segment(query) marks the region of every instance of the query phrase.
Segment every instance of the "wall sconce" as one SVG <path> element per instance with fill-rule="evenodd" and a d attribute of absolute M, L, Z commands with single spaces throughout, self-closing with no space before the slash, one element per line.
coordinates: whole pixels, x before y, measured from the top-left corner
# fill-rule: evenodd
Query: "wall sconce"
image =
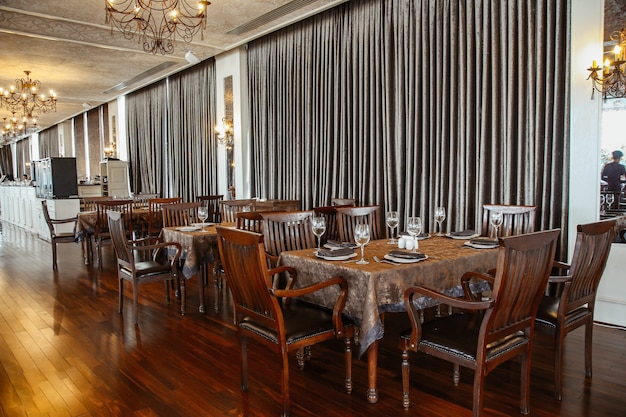
<path fill-rule="evenodd" d="M 215 130 L 219 144 L 226 146 L 228 149 L 232 148 L 234 137 L 234 130 L 233 121 L 224 117 L 218 125 L 216 125 Z"/>
<path fill-rule="evenodd" d="M 105 158 L 116 158 L 117 151 L 116 150 L 116 143 L 112 142 L 108 145 L 110 146 L 104 148 L 104 152 Z"/>

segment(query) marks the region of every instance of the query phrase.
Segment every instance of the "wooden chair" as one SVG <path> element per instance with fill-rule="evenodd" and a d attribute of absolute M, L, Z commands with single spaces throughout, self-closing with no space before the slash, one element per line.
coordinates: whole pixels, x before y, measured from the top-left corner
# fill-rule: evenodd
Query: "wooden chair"
<path fill-rule="evenodd" d="M 250 212 L 240 212 L 236 213 L 236 228 L 238 229 L 250 231 L 257 233 L 263 233 L 263 222 L 262 211 L 252 211 Z"/>
<path fill-rule="evenodd" d="M 134 210 L 141 209 L 148 209 L 149 204 L 149 200 L 159 198 L 159 194 L 138 194 L 133 196 L 133 208 Z"/>
<path fill-rule="evenodd" d="M 555 261 L 554 267 L 568 271 L 567 276 L 556 276 L 550 277 L 549 282 L 563 286 L 556 294 L 544 295 L 539 306 L 536 319 L 537 329 L 551 333 L 554 337 L 554 361 L 555 399 L 562 400 L 562 383 L 563 349 L 565 336 L 573 330 L 585 325 L 585 377 L 592 377 L 592 353 L 593 319 L 597 288 L 606 264 L 612 243 L 616 220 L 606 220 L 578 226 L 575 246 L 571 265 Z"/>
<path fill-rule="evenodd" d="M 163 216 L 163 227 L 172 227 L 187 226 L 193 223 L 200 222 L 198 216 L 197 209 L 202 205 L 198 202 L 191 202 L 189 203 L 176 203 L 162 204 Z"/>
<path fill-rule="evenodd" d="M 52 248 L 53 270 L 57 270 L 57 243 L 75 243 L 75 236 L 74 232 L 56 232 L 55 225 L 69 224 L 73 223 L 75 228 L 77 217 L 75 217 L 64 219 L 52 219 L 49 213 L 46 200 L 41 200 L 44 218 L 49 229 Z"/>
<path fill-rule="evenodd" d="M 166 204 L 177 203 L 181 202 L 181 197 L 174 197 L 170 198 L 156 198 L 148 200 L 148 221 L 147 236 L 158 236 L 160 233 L 163 226 L 163 216 L 162 205 Z"/>
<path fill-rule="evenodd" d="M 331 198 L 331 205 L 338 206 L 355 206 L 356 204 L 356 199 L 352 198 Z"/>
<path fill-rule="evenodd" d="M 196 197 L 196 201 L 200 202 L 208 207 L 208 217 L 207 221 L 214 223 L 221 223 L 221 201 L 223 201 L 223 195 L 202 195 Z"/>
<path fill-rule="evenodd" d="M 105 196 L 101 196 L 99 197 L 92 197 L 84 198 L 82 199 L 81 210 L 86 212 L 89 211 L 97 211 L 97 203 L 101 201 L 106 201 L 114 199 L 111 197 Z"/>
<path fill-rule="evenodd" d="M 342 278 L 333 278 L 308 287 L 293 289 L 293 280 L 283 289 L 272 288 L 272 275 L 280 273 L 288 273 L 295 279 L 295 269 L 284 266 L 268 271 L 263 239 L 263 235 L 247 231 L 217 226 L 219 252 L 234 301 L 235 321 L 241 342 L 242 367 L 241 372 L 241 386 L 244 391 L 248 390 L 247 338 L 251 338 L 269 346 L 273 351 L 280 353 L 282 366 L 281 379 L 283 411 L 281 416 L 288 416 L 290 404 L 289 385 L 289 369 L 288 352 L 296 351 L 299 368 L 304 368 L 304 349 L 316 343 L 344 336 L 345 352 L 346 369 L 345 386 L 348 393 L 352 391 L 351 370 L 352 366 L 351 345 L 352 326 L 344 326 L 342 315 L 348 292 L 347 282 Z M 327 287 L 334 287 L 334 294 L 338 294 L 333 310 L 298 302 L 294 298 L 315 292 Z M 290 301 L 281 303 L 282 298 Z"/>
<path fill-rule="evenodd" d="M 340 240 L 339 235 L 337 223 L 337 208 L 344 207 L 353 207 L 350 205 L 333 205 L 329 206 L 325 206 L 319 207 L 314 208 L 314 212 L 316 216 L 324 216 L 326 223 L 326 230 L 322 238 L 322 242 L 326 242 L 329 240 Z"/>
<path fill-rule="evenodd" d="M 239 200 L 225 200 L 220 202 L 221 208 L 221 218 L 222 222 L 227 223 L 236 223 L 236 213 L 244 211 L 256 211 L 256 200 L 252 199 L 241 199 Z"/>
<path fill-rule="evenodd" d="M 383 238 L 380 226 L 380 219 L 379 206 L 361 206 L 357 207 L 337 207 L 337 224 L 339 240 L 346 242 L 354 242 L 354 228 L 356 224 L 362 223 L 369 224 L 370 228 L 370 240 L 377 240 Z"/>
<path fill-rule="evenodd" d="M 138 299 L 139 285 L 150 282 L 162 281 L 165 283 L 166 301 L 169 305 L 170 299 L 168 282 L 173 282 L 176 277 L 176 267 L 182 248 L 180 244 L 175 242 L 159 242 L 158 238 L 147 238 L 136 240 L 128 240 L 123 218 L 126 214 L 116 211 L 107 211 L 108 226 L 117 258 L 117 267 L 119 286 L 119 313 L 123 312 L 124 281 L 130 282 L 133 290 L 133 309 L 134 323 L 138 325 Z M 185 315 L 185 294 L 184 279 L 181 285 L 181 315 Z M 141 256 L 145 253 L 149 256 Z M 168 253 L 164 252 L 169 249 Z"/>
<path fill-rule="evenodd" d="M 531 365 L 531 349 L 534 331 L 534 322 L 538 306 L 547 283 L 555 253 L 559 229 L 501 239 L 495 277 L 490 275 L 468 272 L 463 275 L 462 282 L 466 295 L 466 300 L 450 296 L 422 287 L 414 287 L 406 290 L 404 297 L 412 328 L 400 337 L 400 346 L 402 354 L 403 408 L 409 409 L 409 351 L 419 351 L 454 363 L 455 385 L 458 384 L 458 365 L 474 370 L 473 401 L 473 416 L 480 416 L 482 408 L 485 377 L 497 366 L 504 362 L 519 356 L 521 360 L 521 413 L 529 414 L 529 385 Z M 422 324 L 413 300 L 425 296 L 442 303 L 474 313 L 455 314 L 431 320 Z M 479 278 L 493 283 L 492 297 L 487 300 L 473 300 L 468 290 L 468 280 Z"/>
<path fill-rule="evenodd" d="M 263 220 L 263 233 L 265 246 L 268 256 L 272 260 L 272 265 L 276 265 L 281 252 L 286 251 L 312 248 L 316 248 L 316 238 L 312 231 L 311 219 L 314 211 L 285 212 L 275 212 L 269 211 L 261 213 Z"/>
<path fill-rule="evenodd" d="M 482 236 L 492 236 L 493 232 L 493 227 L 490 222 L 490 218 L 491 212 L 496 211 L 503 213 L 502 225 L 498 229 L 498 237 L 502 237 L 530 233 L 535 231 L 535 224 L 536 206 L 493 205 L 493 204 L 483 205 Z"/>
<path fill-rule="evenodd" d="M 96 202 L 96 226 L 94 232 L 94 236 L 98 257 L 98 267 L 99 271 L 102 271 L 102 247 L 111 244 L 111 238 L 108 227 L 108 220 L 107 211 L 117 211 L 123 213 L 126 233 L 130 233 L 133 229 L 132 222 L 132 199 L 111 199 Z M 130 238 L 130 235 L 126 237 Z"/>

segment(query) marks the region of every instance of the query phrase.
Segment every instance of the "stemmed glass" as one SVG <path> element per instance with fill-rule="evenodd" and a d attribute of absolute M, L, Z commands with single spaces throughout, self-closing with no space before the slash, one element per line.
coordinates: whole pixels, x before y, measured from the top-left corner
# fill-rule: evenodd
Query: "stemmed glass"
<path fill-rule="evenodd" d="M 600 196 L 600 203 L 601 201 L 600 210 L 603 215 L 605 212 L 605 196 L 606 195 L 602 194 Z"/>
<path fill-rule="evenodd" d="M 614 202 L 615 201 L 614 194 L 606 194 L 606 202 L 608 206 L 608 210 L 611 210 L 612 205 Z"/>
<path fill-rule="evenodd" d="M 370 240 L 370 230 L 368 224 L 356 224 L 354 230 L 355 241 L 361 248 L 361 255 L 362 255 L 360 260 L 355 263 L 359 264 L 368 264 L 369 262 L 364 259 L 364 247 Z"/>
<path fill-rule="evenodd" d="M 502 212 L 495 211 L 490 214 L 490 222 L 493 227 L 494 227 L 495 233 L 495 238 L 497 241 L 498 237 L 498 230 L 501 225 L 503 221 Z"/>
<path fill-rule="evenodd" d="M 325 217 L 321 216 L 316 217 L 312 217 L 311 223 L 313 232 L 317 237 L 318 242 L 318 246 L 316 254 L 319 254 L 321 247 L 321 236 L 325 233 L 326 227 Z"/>
<path fill-rule="evenodd" d="M 198 207 L 198 218 L 202 220 L 202 231 L 205 231 L 205 222 L 208 217 L 208 207 L 206 207 L 200 206 L 202 207 Z"/>
<path fill-rule="evenodd" d="M 388 244 L 392 244 L 396 245 L 397 241 L 394 236 L 396 236 L 394 232 L 399 223 L 398 212 L 396 211 L 388 211 L 386 215 L 386 224 L 391 230 L 391 238 L 388 243 Z"/>
<path fill-rule="evenodd" d="M 434 218 L 437 224 L 438 224 L 438 228 L 439 232 L 438 231 L 437 236 L 443 236 L 442 229 L 442 223 L 446 218 L 446 212 L 445 207 L 439 206 L 441 207 L 436 207 L 434 213 Z"/>
<path fill-rule="evenodd" d="M 420 217 L 409 217 L 407 223 L 407 232 L 413 237 L 415 245 L 414 246 L 413 253 L 417 253 L 418 243 L 417 236 L 421 234 L 422 230 L 422 221 Z"/>

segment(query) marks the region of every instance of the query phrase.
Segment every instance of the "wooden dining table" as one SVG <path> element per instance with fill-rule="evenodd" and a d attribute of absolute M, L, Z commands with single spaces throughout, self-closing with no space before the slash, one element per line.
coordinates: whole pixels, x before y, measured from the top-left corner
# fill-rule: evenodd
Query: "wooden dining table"
<path fill-rule="evenodd" d="M 368 401 L 375 404 L 378 400 L 377 379 L 378 342 L 384 335 L 384 328 L 381 318 L 381 313 L 406 311 L 403 298 L 406 289 L 413 286 L 423 286 L 455 296 L 459 296 L 463 294 L 460 284 L 460 277 L 467 271 L 484 272 L 496 267 L 498 249 L 476 249 L 465 246 L 464 241 L 445 237 L 432 237 L 419 241 L 419 251 L 429 258 L 418 262 L 398 265 L 375 262 L 373 256 L 381 259 L 393 249 L 398 249 L 386 240 L 371 241 L 365 248 L 365 256 L 370 264 L 360 265 L 352 261 L 360 257 L 360 250 L 356 251 L 358 256 L 348 261 L 338 260 L 325 260 L 317 257 L 312 249 L 284 252 L 280 255 L 279 264 L 295 268 L 297 272 L 296 288 L 314 284 L 332 277 L 344 277 L 348 282 L 348 295 L 344 311 L 360 329 L 359 336 L 359 356 L 367 352 L 368 370 Z M 334 288 L 312 294 L 306 300 L 332 309 L 336 296 Z M 436 305 L 431 299 L 421 298 L 418 302 L 420 309 Z"/>

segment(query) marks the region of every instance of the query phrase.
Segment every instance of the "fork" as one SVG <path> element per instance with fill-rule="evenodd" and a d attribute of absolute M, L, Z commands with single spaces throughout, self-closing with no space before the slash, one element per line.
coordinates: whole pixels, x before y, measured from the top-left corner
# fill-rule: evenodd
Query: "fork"
<path fill-rule="evenodd" d="M 376 256 L 374 256 L 373 259 L 378 263 L 387 263 L 389 264 L 398 266 L 402 264 L 395 262 L 384 259 L 381 259 Z"/>

